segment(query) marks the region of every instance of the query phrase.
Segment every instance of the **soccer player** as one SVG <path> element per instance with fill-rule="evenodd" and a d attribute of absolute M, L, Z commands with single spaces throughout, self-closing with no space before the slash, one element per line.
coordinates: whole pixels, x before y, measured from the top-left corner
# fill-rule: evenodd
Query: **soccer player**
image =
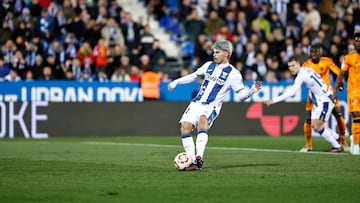
<path fill-rule="evenodd" d="M 334 93 L 333 98 L 337 101 L 337 95 L 336 91 L 340 88 L 342 81 L 347 71 L 348 72 L 347 99 L 348 109 L 352 116 L 352 125 L 351 129 L 352 133 L 352 136 L 350 136 L 350 153 L 354 155 L 360 155 L 359 148 L 360 122 L 360 89 L 359 85 L 360 73 L 360 32 L 354 33 L 354 44 L 355 50 L 350 52 L 346 55 L 342 64 L 340 73 L 336 80 Z"/>
<path fill-rule="evenodd" d="M 329 88 L 332 92 L 332 86 L 330 80 L 330 71 L 337 75 L 340 73 L 340 68 L 333 62 L 331 58 L 325 57 L 321 57 L 321 48 L 319 45 L 315 45 L 310 48 L 310 58 L 303 63 L 302 67 L 308 67 L 314 69 L 318 73 Z M 307 152 L 312 150 L 311 119 L 311 111 L 313 107 L 313 102 L 309 96 L 306 105 L 306 117 L 303 128 L 304 128 L 304 135 L 306 142 L 305 146 L 299 152 Z M 346 126 L 343 115 L 342 115 L 338 101 L 335 101 L 335 106 L 332 113 L 335 117 L 337 121 L 337 127 L 339 135 L 339 142 L 342 146 L 344 151 L 348 152 L 349 148 L 346 143 L 346 139 L 345 135 L 346 131 Z"/>
<path fill-rule="evenodd" d="M 233 49 L 232 43 L 226 40 L 219 40 L 212 45 L 213 55 L 213 61 L 206 62 L 193 73 L 182 77 L 175 80 L 168 85 L 168 90 L 171 91 L 178 85 L 193 82 L 200 76 L 205 76 L 198 93 L 188 105 L 179 122 L 182 142 L 185 151 L 192 156 L 194 163 L 186 170 L 195 170 L 202 169 L 204 153 L 208 140 L 208 129 L 212 126 L 214 121 L 219 115 L 224 99 L 231 89 L 238 94 L 241 100 L 249 98 L 261 88 L 261 82 L 255 81 L 249 90 L 245 90 L 242 77 L 239 71 L 232 66 L 229 62 Z M 195 145 L 192 135 L 193 128 L 197 128 L 196 144 Z"/>
<path fill-rule="evenodd" d="M 330 118 L 331 114 L 334 104 L 332 98 L 332 92 L 322 79 L 320 75 L 316 73 L 313 69 L 301 67 L 298 58 L 291 56 L 288 61 L 288 67 L 292 75 L 298 75 L 295 79 L 294 84 L 281 95 L 271 100 L 268 100 L 264 103 L 268 106 L 277 103 L 286 99 L 294 95 L 301 87 L 304 84 L 309 90 L 310 97 L 314 104 L 311 114 L 311 125 L 315 132 L 319 133 L 322 137 L 332 145 L 332 148 L 328 152 L 334 153 L 342 151 L 341 145 L 336 141 L 339 139 L 339 135 L 331 129 L 324 126 L 325 122 Z"/>

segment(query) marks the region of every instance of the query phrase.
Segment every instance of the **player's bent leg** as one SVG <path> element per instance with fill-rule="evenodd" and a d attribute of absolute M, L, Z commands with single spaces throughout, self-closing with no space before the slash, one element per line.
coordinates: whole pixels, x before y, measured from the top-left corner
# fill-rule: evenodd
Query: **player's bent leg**
<path fill-rule="evenodd" d="M 337 121 L 337 127 L 339 135 L 344 136 L 346 132 L 346 124 L 343 116 L 339 109 L 340 108 L 334 108 L 332 112 L 332 113 L 336 119 Z M 346 143 L 346 140 L 343 141 Z"/>
<path fill-rule="evenodd" d="M 205 150 L 208 140 L 208 134 L 207 130 L 209 126 L 208 124 L 208 120 L 206 116 L 201 116 L 198 123 L 199 123 L 198 128 L 198 132 L 196 140 L 196 156 L 194 160 L 194 164 L 199 168 L 197 169 L 201 169 L 203 164 L 203 159 Z"/>
<path fill-rule="evenodd" d="M 337 141 L 335 137 L 335 135 L 336 133 L 330 129 L 326 127 L 324 127 L 324 122 L 320 120 L 312 120 L 312 125 L 314 129 L 314 131 L 318 133 L 328 142 L 332 145 L 332 148 L 327 151 L 333 153 L 341 152 L 342 150 L 341 146 Z"/>
<path fill-rule="evenodd" d="M 312 133 L 311 123 L 311 119 L 310 118 L 305 120 L 303 128 L 304 128 L 304 135 L 306 143 L 304 147 L 301 150 L 300 148 L 300 152 L 308 152 L 312 150 L 312 137 L 311 133 Z"/>
<path fill-rule="evenodd" d="M 203 162 L 202 158 L 203 160 L 204 153 L 208 140 L 208 135 L 207 130 L 199 130 L 196 141 L 196 157 L 194 161 L 198 168 L 202 168 Z"/>
<path fill-rule="evenodd" d="M 185 152 L 189 154 L 194 161 L 195 157 L 195 146 L 194 141 L 192 135 L 193 124 L 189 122 L 184 121 L 182 122 L 181 123 L 181 134 L 182 144 L 185 151 Z"/>
<path fill-rule="evenodd" d="M 349 152 L 350 150 L 349 146 L 346 141 L 346 135 L 345 137 L 346 130 L 346 126 L 343 115 L 342 114 L 340 111 L 338 103 L 337 103 L 335 107 L 332 112 L 332 113 L 335 117 L 337 121 L 337 129 L 339 134 L 339 138 L 338 141 L 340 145 L 341 145 L 344 151 L 345 152 Z"/>
<path fill-rule="evenodd" d="M 308 98 L 305 109 L 306 111 L 305 117 L 305 121 L 303 127 L 304 136 L 305 140 L 305 145 L 301 150 L 300 148 L 300 152 L 308 152 L 312 150 L 312 133 L 311 118 L 313 106 L 314 106 L 312 100 L 309 98 Z"/>

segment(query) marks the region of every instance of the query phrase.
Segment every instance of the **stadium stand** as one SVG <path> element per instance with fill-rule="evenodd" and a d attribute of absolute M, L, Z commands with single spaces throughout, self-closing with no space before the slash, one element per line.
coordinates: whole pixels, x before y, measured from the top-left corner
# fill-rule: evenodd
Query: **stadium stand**
<path fill-rule="evenodd" d="M 360 15 L 359 0 L 336 0 L 332 1 L 322 0 L 260 0 L 256 1 L 244 0 L 33 0 L 29 1 L 17 0 L 3 0 L 0 6 L 0 49 L 0 81 L 8 80 L 11 69 L 23 80 L 30 74 L 35 81 L 43 74 L 42 68 L 49 65 L 52 70 L 52 78 L 59 80 L 69 79 L 78 80 L 84 75 L 91 75 L 91 80 L 97 80 L 97 71 L 95 57 L 102 58 L 107 62 L 103 64 L 108 78 L 120 67 L 121 56 L 127 56 L 130 60 L 130 65 L 139 66 L 141 75 L 140 58 L 147 54 L 150 58 L 167 59 L 164 67 L 168 68 L 163 80 L 173 79 L 179 76 L 185 68 L 190 72 L 196 69 L 203 61 L 211 59 L 211 41 L 224 38 L 233 41 L 234 51 L 231 61 L 241 72 L 246 80 L 265 79 L 271 75 L 273 81 L 288 80 L 285 65 L 288 57 L 295 54 L 306 60 L 308 53 L 308 47 L 314 44 L 321 44 L 325 56 L 330 56 L 339 66 L 344 55 L 353 48 L 351 40 L 354 32 L 360 30 Z M 100 37 L 105 39 L 104 47 L 97 48 Z M 156 38 L 160 42 L 154 52 L 153 43 Z M 157 66 L 159 61 L 152 61 L 150 66 Z M 89 48 L 83 49 L 84 43 L 90 44 Z M 76 60 L 80 60 L 80 72 Z M 151 68 L 161 70 L 158 66 Z M 125 73 L 131 74 L 128 68 Z M 110 21 L 115 20 L 115 24 Z M 163 53 L 161 58 L 159 53 Z"/>

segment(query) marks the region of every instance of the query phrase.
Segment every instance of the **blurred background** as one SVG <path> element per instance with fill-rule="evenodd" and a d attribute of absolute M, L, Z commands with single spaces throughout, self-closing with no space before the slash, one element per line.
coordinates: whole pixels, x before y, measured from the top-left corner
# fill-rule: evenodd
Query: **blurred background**
<path fill-rule="evenodd" d="M 158 130 L 151 132 L 161 134 L 177 133 L 177 120 L 186 104 L 197 92 L 200 81 L 179 87 L 171 93 L 165 89 L 170 81 L 193 72 L 205 62 L 212 59 L 211 43 L 220 39 L 226 39 L 232 42 L 235 48 L 230 61 L 241 73 L 247 86 L 251 85 L 254 80 L 262 80 L 264 85 L 263 90 L 248 101 L 257 104 L 278 95 L 286 89 L 293 80 L 287 69 L 286 61 L 290 56 L 297 55 L 303 63 L 309 56 L 309 47 L 320 43 L 323 56 L 330 57 L 339 68 L 344 55 L 354 49 L 352 42 L 354 32 L 360 31 L 360 15 L 359 0 L 178 0 L 2 0 L 0 7 L 0 105 L 1 113 L 0 138 L 18 133 L 26 137 L 37 136 L 37 130 L 46 134 L 66 135 L 70 133 L 59 123 L 75 123 L 87 116 L 102 117 L 108 120 L 122 121 L 128 124 L 118 127 L 115 123 L 102 129 L 113 129 L 102 134 L 112 134 L 117 131 L 139 134 L 145 133 L 136 127 L 129 129 L 123 128 L 143 116 L 159 122 L 148 125 L 149 129 L 156 126 Z M 243 130 L 249 134 L 262 134 L 279 136 L 283 134 L 302 134 L 301 128 L 307 95 L 307 90 L 303 89 L 288 101 L 293 105 L 271 112 L 265 112 L 257 106 L 256 111 L 261 113 L 254 117 L 242 116 L 252 110 L 252 105 L 246 104 L 240 117 L 232 117 L 225 121 L 232 126 L 242 120 L 246 120 L 249 129 Z M 147 94 L 142 85 L 150 81 L 148 72 L 156 73 L 156 85 L 159 93 L 155 95 Z M 264 130 L 268 127 L 258 128 L 261 118 L 265 126 L 265 113 L 275 115 L 276 130 Z M 126 104 L 134 115 L 137 109 L 143 109 L 132 118 L 131 113 L 115 115 L 112 108 L 125 108 Z M 82 116 L 75 121 L 72 115 L 63 114 L 70 109 L 82 109 L 87 102 L 87 108 L 76 114 Z M 346 94 L 342 91 L 339 95 L 347 122 Z M 167 117 L 159 119 L 157 111 L 149 114 L 148 110 L 156 108 L 163 114 L 171 109 Z M 166 125 L 173 126 L 165 131 L 159 127 L 159 123 L 168 121 L 169 117 L 175 117 Z M 225 100 L 230 103 L 239 103 L 232 92 Z M 218 129 L 224 133 L 237 131 L 226 127 Z M 287 129 L 288 124 L 298 119 L 298 125 Z M 55 119 L 58 127 L 45 127 Z M 94 126 L 92 122 L 84 122 L 84 129 Z M 229 112 L 241 105 L 229 105 Z M 38 118 L 37 110 L 46 109 Z M 288 117 L 286 111 L 300 118 Z M 164 106 L 164 102 L 172 102 L 177 104 Z M 144 106 L 144 101 L 156 101 Z M 91 135 L 91 129 L 82 133 Z M 331 81 L 335 80 L 336 76 L 331 74 Z M 32 126 L 39 122 L 38 128 Z"/>

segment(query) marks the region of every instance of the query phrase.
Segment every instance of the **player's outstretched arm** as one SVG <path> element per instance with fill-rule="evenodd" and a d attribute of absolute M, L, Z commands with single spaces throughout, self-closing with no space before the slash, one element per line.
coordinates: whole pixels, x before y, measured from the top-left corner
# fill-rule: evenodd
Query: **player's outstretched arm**
<path fill-rule="evenodd" d="M 180 84 L 184 84 L 192 82 L 196 80 L 198 76 L 196 72 L 193 73 L 185 76 L 184 76 L 175 80 L 170 83 L 169 82 L 168 89 L 170 91 L 172 91 L 176 86 Z"/>
<path fill-rule="evenodd" d="M 269 106 L 276 103 L 283 101 L 288 98 L 294 95 L 298 89 L 300 89 L 301 86 L 300 85 L 295 83 L 296 84 L 294 84 L 282 94 L 281 95 L 270 100 L 265 101 L 264 103 L 268 106 Z"/>
<path fill-rule="evenodd" d="M 167 89 L 169 90 L 167 91 L 172 91 L 173 89 L 173 88 L 169 83 Z"/>
<path fill-rule="evenodd" d="M 261 89 L 262 85 L 261 81 L 254 81 L 254 82 L 250 89 L 247 91 L 240 90 L 238 93 L 239 94 L 239 98 L 240 100 L 244 100 L 250 98 L 250 97 Z"/>
<path fill-rule="evenodd" d="M 267 106 L 269 106 L 273 104 L 274 103 L 273 100 L 268 100 L 264 102 Z"/>
<path fill-rule="evenodd" d="M 254 81 L 253 85 L 256 89 L 257 91 L 261 89 L 262 85 L 262 82 L 260 81 Z"/>

